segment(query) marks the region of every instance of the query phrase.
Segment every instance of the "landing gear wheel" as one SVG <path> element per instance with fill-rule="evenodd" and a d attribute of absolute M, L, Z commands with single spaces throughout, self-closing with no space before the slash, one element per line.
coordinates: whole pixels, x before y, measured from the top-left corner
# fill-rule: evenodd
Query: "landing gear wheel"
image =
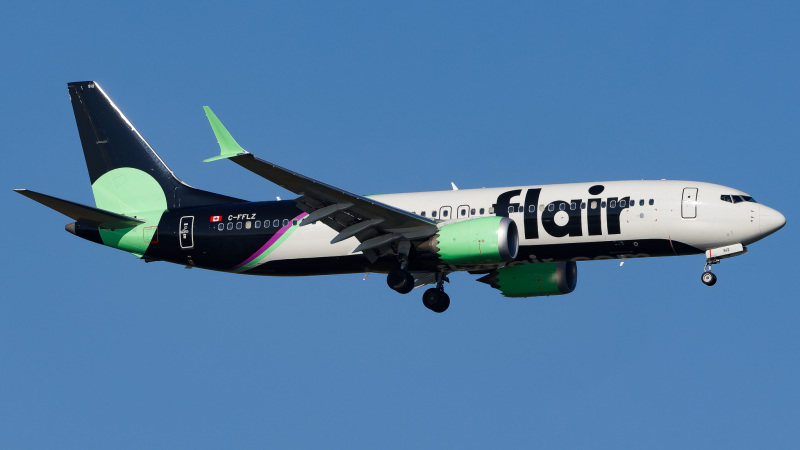
<path fill-rule="evenodd" d="M 423 296 L 423 304 L 429 309 L 437 313 L 441 313 L 447 310 L 450 304 L 450 298 L 444 291 L 436 288 L 427 289 Z"/>
<path fill-rule="evenodd" d="M 408 294 L 414 287 L 414 277 L 407 271 L 399 269 L 392 269 L 387 276 L 387 285 L 392 289 L 402 294 Z"/>
<path fill-rule="evenodd" d="M 702 274 L 701 278 L 702 282 L 708 286 L 712 286 L 716 283 L 717 279 L 717 278 L 712 272 L 708 271 Z"/>

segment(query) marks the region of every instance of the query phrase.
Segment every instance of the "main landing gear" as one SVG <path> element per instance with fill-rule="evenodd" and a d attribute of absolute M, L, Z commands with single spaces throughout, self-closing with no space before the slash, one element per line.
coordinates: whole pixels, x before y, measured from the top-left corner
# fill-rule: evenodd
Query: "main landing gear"
<path fill-rule="evenodd" d="M 437 313 L 441 313 L 447 310 L 450 304 L 450 297 L 444 292 L 443 285 L 444 281 L 447 281 L 447 277 L 441 272 L 436 274 L 437 287 L 426 290 L 423 296 L 423 304 L 429 309 Z M 402 294 L 408 293 L 414 288 L 415 282 L 414 278 L 407 270 L 399 269 L 393 269 L 387 276 L 387 285 L 392 289 Z"/>
<path fill-rule="evenodd" d="M 400 269 L 392 269 L 387 276 L 387 285 L 392 289 L 402 294 L 408 294 L 414 287 L 414 278 L 408 271 Z"/>
<path fill-rule="evenodd" d="M 429 309 L 437 313 L 441 313 L 447 310 L 450 304 L 450 298 L 444 291 L 443 286 L 443 282 L 447 279 L 442 272 L 437 272 L 437 287 L 426 290 L 423 296 L 423 304 Z"/>

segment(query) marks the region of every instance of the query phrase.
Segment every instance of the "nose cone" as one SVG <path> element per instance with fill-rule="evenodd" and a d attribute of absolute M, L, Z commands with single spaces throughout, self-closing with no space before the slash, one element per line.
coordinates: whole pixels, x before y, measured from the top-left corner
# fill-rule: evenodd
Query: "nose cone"
<path fill-rule="evenodd" d="M 764 237 L 777 231 L 785 225 L 786 221 L 785 217 L 781 213 L 776 210 L 760 204 L 760 231 L 763 237 Z"/>

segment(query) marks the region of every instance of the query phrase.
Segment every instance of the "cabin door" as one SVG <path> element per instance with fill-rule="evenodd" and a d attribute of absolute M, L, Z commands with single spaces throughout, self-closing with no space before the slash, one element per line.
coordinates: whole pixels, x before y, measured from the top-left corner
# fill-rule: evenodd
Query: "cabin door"
<path fill-rule="evenodd" d="M 687 219 L 693 219 L 697 217 L 697 202 L 698 188 L 688 188 L 688 187 L 683 190 L 682 202 L 681 207 L 682 218 Z"/>

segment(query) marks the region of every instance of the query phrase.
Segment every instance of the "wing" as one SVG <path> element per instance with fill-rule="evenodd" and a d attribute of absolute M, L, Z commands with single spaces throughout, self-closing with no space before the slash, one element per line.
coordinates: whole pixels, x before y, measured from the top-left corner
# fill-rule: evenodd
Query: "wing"
<path fill-rule="evenodd" d="M 423 239 L 436 234 L 437 228 L 436 222 L 380 202 L 371 198 L 355 194 L 284 168 L 272 163 L 258 158 L 240 147 L 207 105 L 205 111 L 220 146 L 221 154 L 205 161 L 228 159 L 266 179 L 300 196 L 295 201 L 299 208 L 309 214 L 300 225 L 304 226 L 318 221 L 339 232 L 331 241 L 332 244 L 354 236 L 360 243 L 352 252 L 362 252 L 373 262 L 381 255 L 394 252 L 393 246 L 402 248 L 408 245 L 398 245 L 403 241 Z"/>

